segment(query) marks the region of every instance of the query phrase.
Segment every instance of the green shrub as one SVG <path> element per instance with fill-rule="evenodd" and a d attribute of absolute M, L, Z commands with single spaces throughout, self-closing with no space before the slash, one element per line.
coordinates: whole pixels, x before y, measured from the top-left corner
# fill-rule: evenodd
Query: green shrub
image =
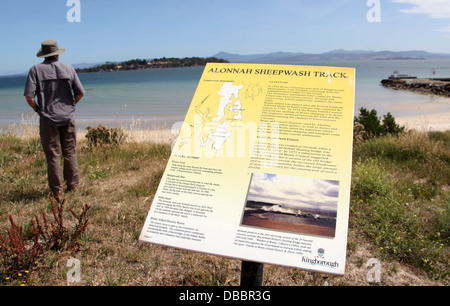
<path fill-rule="evenodd" d="M 355 118 L 355 123 L 358 123 L 364 126 L 364 139 L 368 139 L 374 137 L 376 137 L 389 134 L 396 135 L 404 132 L 405 128 L 400 126 L 395 122 L 395 118 L 388 111 L 387 115 L 383 115 L 382 121 L 379 120 L 382 119 L 377 116 L 377 112 L 374 108 L 370 111 L 363 107 L 361 107 L 359 116 Z"/>
<path fill-rule="evenodd" d="M 395 135 L 401 133 L 403 133 L 406 127 L 400 126 L 395 122 L 395 118 L 392 116 L 390 112 L 388 112 L 387 115 L 383 115 L 382 125 L 381 126 L 382 130 L 382 134 L 386 135 L 387 134 L 391 134 Z"/>
<path fill-rule="evenodd" d="M 105 144 L 111 144 L 115 145 L 120 144 L 124 142 L 126 138 L 126 134 L 120 129 L 114 128 L 109 129 L 101 125 L 95 128 L 87 127 L 87 133 L 85 137 L 87 138 L 89 147 L 96 146 L 101 146 Z"/>

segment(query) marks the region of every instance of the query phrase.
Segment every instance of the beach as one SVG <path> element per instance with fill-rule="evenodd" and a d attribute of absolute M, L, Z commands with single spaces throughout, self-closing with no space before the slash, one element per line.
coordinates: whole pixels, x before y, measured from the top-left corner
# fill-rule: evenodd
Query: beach
<path fill-rule="evenodd" d="M 420 132 L 439 131 L 445 131 L 450 130 L 450 108 L 442 110 L 441 105 L 426 104 L 412 105 L 407 105 L 392 107 L 397 109 L 397 110 L 415 113 L 411 115 L 405 116 L 395 117 L 396 123 L 406 128 L 406 130 L 415 130 Z M 152 127 L 144 129 L 136 128 L 125 128 L 124 130 L 127 135 L 127 141 L 132 142 L 137 142 L 150 141 L 156 143 L 173 143 L 178 135 L 179 129 L 166 126 L 162 126 L 158 127 Z M 78 133 L 78 139 L 83 139 L 86 133 L 84 129 L 80 129 Z M 421 114 L 424 110 L 433 112 L 425 114 Z"/>
<path fill-rule="evenodd" d="M 406 116 L 395 117 L 396 122 L 401 126 L 405 126 L 407 129 L 411 129 L 423 132 L 432 131 L 443 131 L 450 130 L 450 101 L 449 106 L 445 108 L 441 107 L 443 105 L 429 104 L 405 105 L 388 108 L 389 109 L 394 109 L 417 113 L 412 115 Z M 423 110 L 428 112 L 426 114 L 422 114 Z M 428 111 L 433 111 L 429 114 Z"/>
<path fill-rule="evenodd" d="M 396 123 L 406 128 L 406 130 L 415 130 L 420 132 L 439 131 L 445 131 L 450 130 L 450 108 L 442 111 L 439 106 L 427 104 L 421 104 L 419 105 L 412 105 L 396 106 L 397 109 L 410 112 L 415 112 L 416 114 L 405 116 L 395 117 Z M 133 141 L 139 142 L 146 141 L 151 141 L 157 143 L 173 143 L 178 135 L 178 129 L 162 128 L 148 129 L 134 129 L 126 131 L 128 136 L 128 141 L 132 142 Z M 437 110 L 435 112 L 424 114 L 420 113 L 424 110 Z M 79 139 L 84 138 L 85 132 L 80 130 L 79 135 Z"/>
<path fill-rule="evenodd" d="M 439 131 L 445 131 L 450 130 L 450 98 L 449 101 L 449 105 L 424 103 L 411 105 L 403 105 L 388 107 L 387 110 L 394 110 L 407 113 L 411 115 L 395 117 L 396 123 L 404 127 L 408 130 L 415 130 L 420 132 Z M 123 129 L 127 132 L 128 137 L 128 141 L 135 141 L 139 142 L 144 141 L 151 141 L 157 143 L 170 143 L 174 142 L 180 129 L 176 128 L 177 124 L 172 127 L 165 125 L 155 126 L 146 128 L 132 127 L 136 125 L 132 124 Z M 79 138 L 84 138 L 85 130 L 81 129 L 79 131 Z M 426 115 L 422 113 L 426 111 Z M 130 126 L 132 128 L 126 128 Z"/>
<path fill-rule="evenodd" d="M 335 237 L 335 227 L 325 226 L 322 223 L 324 222 L 317 221 L 318 225 L 314 224 L 284 221 L 280 219 L 266 218 L 264 213 L 246 213 L 242 221 L 242 225 L 283 231 L 299 233 L 310 235 L 316 235 L 326 237 Z"/>
<path fill-rule="evenodd" d="M 387 110 L 394 110 L 410 114 L 406 116 L 395 116 L 396 123 L 404 127 L 408 130 L 415 130 L 420 132 L 439 131 L 445 131 L 450 130 L 450 98 L 448 107 L 445 107 L 441 104 L 435 104 L 425 103 L 410 105 L 389 106 Z M 114 127 L 120 127 L 127 135 L 126 142 L 142 142 L 149 141 L 160 144 L 164 143 L 172 144 L 178 135 L 181 120 L 171 126 L 168 124 L 143 124 L 138 120 L 133 120 L 128 124 L 124 124 L 118 126 L 106 123 L 105 126 L 109 128 Z M 22 122 L 10 125 L 9 128 L 3 130 L 3 132 L 9 132 L 27 137 L 33 137 L 39 134 L 39 128 L 37 115 L 33 115 L 22 118 Z M 83 122 L 77 125 L 77 137 L 78 141 L 84 140 L 87 131 L 85 126 L 95 127 L 99 125 L 94 122 Z M 357 110 L 355 110 L 355 115 L 357 114 Z M 2 131 L 0 128 L 0 135 Z"/>
<path fill-rule="evenodd" d="M 398 77 L 390 76 L 389 79 L 382 79 L 381 85 L 391 90 L 397 90 L 400 92 L 410 92 L 416 95 L 417 100 L 414 103 L 390 105 L 385 107 L 386 110 L 398 113 L 409 113 L 409 115 L 397 116 L 396 120 L 400 125 L 404 126 L 408 129 L 413 129 L 421 131 L 444 131 L 450 129 L 450 105 L 449 78 L 443 78 L 438 79 L 432 78 Z"/>

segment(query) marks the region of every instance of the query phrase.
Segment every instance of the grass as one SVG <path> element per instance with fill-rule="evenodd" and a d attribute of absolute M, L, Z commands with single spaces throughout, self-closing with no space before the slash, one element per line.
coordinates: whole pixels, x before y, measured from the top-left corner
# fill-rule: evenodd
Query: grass
<path fill-rule="evenodd" d="M 384 136 L 359 142 L 354 145 L 354 155 L 348 247 L 347 273 L 341 277 L 324 275 L 281 266 L 265 265 L 264 285 L 368 285 L 366 261 L 373 256 L 382 261 L 382 285 L 409 284 L 448 285 L 448 264 L 450 209 L 449 174 L 450 131 L 425 133 L 409 132 L 395 136 Z M 68 210 L 80 211 L 86 203 L 90 206 L 87 216 L 89 223 L 84 234 L 77 238 L 79 249 L 43 249 L 35 267 L 27 269 L 27 285 L 67 285 L 68 259 L 77 258 L 81 264 L 81 285 L 239 285 L 240 261 L 232 259 L 137 242 L 138 237 L 170 154 L 170 144 L 150 141 L 133 141 L 128 138 L 128 142 L 117 145 L 89 146 L 84 139 L 78 143 L 78 156 L 82 182 L 79 190 L 63 195 Z M 10 226 L 10 216 L 31 236 L 30 222 L 35 216 L 51 210 L 48 192 L 45 159 L 37 138 L 5 134 L 0 137 L 0 235 Z M 4 274 L 0 264 L 0 285 L 23 285 L 23 277 Z"/>
<path fill-rule="evenodd" d="M 363 233 L 387 256 L 392 256 L 400 261 L 422 268 L 431 278 L 448 279 L 448 262 L 450 218 L 450 196 L 449 192 L 450 180 L 450 152 L 449 131 L 442 133 L 420 133 L 411 131 L 396 137 L 388 136 L 369 140 L 356 146 L 354 150 L 354 161 L 352 181 L 352 225 Z"/>

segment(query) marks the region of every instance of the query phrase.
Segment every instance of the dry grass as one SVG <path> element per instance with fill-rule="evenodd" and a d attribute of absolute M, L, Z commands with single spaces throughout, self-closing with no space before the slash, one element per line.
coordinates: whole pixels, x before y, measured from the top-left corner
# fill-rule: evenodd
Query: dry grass
<path fill-rule="evenodd" d="M 92 205 L 87 218 L 90 222 L 84 235 L 80 241 L 81 249 L 77 251 L 70 250 L 54 252 L 48 249 L 40 259 L 39 266 L 46 268 L 31 270 L 27 285 L 67 286 L 68 258 L 77 258 L 81 264 L 81 281 L 69 285 L 104 285 L 141 286 L 146 285 L 169 286 L 187 285 L 198 286 L 227 286 L 240 285 L 240 260 L 138 242 L 138 237 L 170 154 L 170 140 L 166 138 L 168 131 L 138 132 L 124 144 L 117 146 L 108 146 L 88 149 L 82 137 L 79 142 L 79 164 L 83 182 L 78 190 L 63 196 L 69 208 L 79 211 L 84 204 Z M 359 227 L 350 228 L 347 267 L 345 276 L 332 276 L 304 271 L 298 269 L 265 264 L 264 272 L 264 285 L 288 286 L 317 285 L 441 285 L 446 283 L 430 279 L 422 270 L 386 257 L 361 234 Z M 27 224 L 33 216 L 49 209 L 48 192 L 44 158 L 36 137 L 20 137 L 3 135 L 0 142 L 1 163 L 0 228 L 5 228 L 10 214 L 18 224 Z M 370 258 L 377 258 L 381 261 L 382 273 L 380 283 L 370 283 L 367 278 L 368 268 L 366 264 Z M 0 281 L 1 285 L 18 285 L 19 281 Z"/>

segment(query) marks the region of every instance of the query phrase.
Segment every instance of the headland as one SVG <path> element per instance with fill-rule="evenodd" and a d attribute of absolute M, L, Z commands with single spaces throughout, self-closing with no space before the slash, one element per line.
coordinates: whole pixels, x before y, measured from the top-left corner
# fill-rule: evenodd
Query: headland
<path fill-rule="evenodd" d="M 155 69 L 168 68 L 186 67 L 205 66 L 208 62 L 225 63 L 229 62 L 226 60 L 214 57 L 202 58 L 198 57 L 174 58 L 164 58 L 156 58 L 152 60 L 140 59 L 135 59 L 122 62 L 118 63 L 114 62 L 106 62 L 105 64 L 99 65 L 89 68 L 80 69 L 76 69 L 77 73 L 102 72 L 122 71 L 133 70 Z"/>

